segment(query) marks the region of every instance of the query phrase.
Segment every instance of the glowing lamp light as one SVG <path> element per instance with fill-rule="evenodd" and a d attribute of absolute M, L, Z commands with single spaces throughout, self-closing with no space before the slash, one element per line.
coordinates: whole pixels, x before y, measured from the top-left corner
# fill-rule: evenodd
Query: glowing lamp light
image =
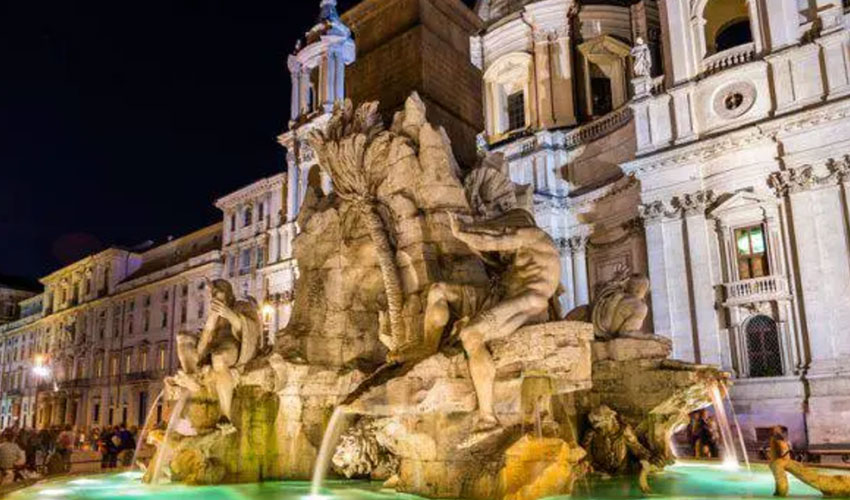
<path fill-rule="evenodd" d="M 42 365 L 38 367 L 38 365 L 33 367 L 33 374 L 37 376 L 37 377 L 44 378 L 48 377 L 50 374 L 50 369 L 47 367 Z"/>
<path fill-rule="evenodd" d="M 274 308 L 271 304 L 267 303 L 265 303 L 262 307 L 262 314 L 265 321 L 269 321 L 275 309 Z"/>

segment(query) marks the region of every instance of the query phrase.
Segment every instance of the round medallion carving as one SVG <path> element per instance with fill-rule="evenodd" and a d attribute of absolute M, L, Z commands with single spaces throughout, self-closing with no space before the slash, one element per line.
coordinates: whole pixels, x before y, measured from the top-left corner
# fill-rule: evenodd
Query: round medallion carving
<path fill-rule="evenodd" d="M 747 82 L 737 82 L 721 87 L 715 94 L 713 105 L 714 112 L 720 117 L 724 119 L 733 119 L 741 116 L 751 109 L 755 102 L 756 96 L 756 90 L 754 86 Z"/>

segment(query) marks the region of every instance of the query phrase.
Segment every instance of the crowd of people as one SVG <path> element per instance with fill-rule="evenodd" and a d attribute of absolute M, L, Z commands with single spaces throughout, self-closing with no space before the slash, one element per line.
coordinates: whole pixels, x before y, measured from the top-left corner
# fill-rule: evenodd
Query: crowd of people
<path fill-rule="evenodd" d="M 62 427 L 57 426 L 40 430 L 13 427 L 0 431 L 0 484 L 50 475 L 65 473 L 70 471 L 74 451 L 97 451 L 100 455 L 101 467 L 106 469 L 131 465 L 135 451 L 138 428 L 128 428 L 124 423 L 116 426 L 107 426 L 102 429 L 95 427 L 89 430 L 75 429 L 69 425 Z"/>

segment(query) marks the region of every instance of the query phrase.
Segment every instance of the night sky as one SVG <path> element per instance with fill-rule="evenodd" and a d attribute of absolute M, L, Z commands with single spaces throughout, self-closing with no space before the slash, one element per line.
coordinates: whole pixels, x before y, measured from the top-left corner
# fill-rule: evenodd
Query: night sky
<path fill-rule="evenodd" d="M 149 240 L 161 242 L 169 235 L 180 236 L 220 219 L 214 199 L 285 168 L 284 150 L 276 143 L 276 136 L 285 130 L 289 115 L 289 79 L 285 62 L 297 39 L 316 22 L 319 0 L 193 0 L 148 0 L 136 3 L 122 0 L 0 0 L 0 274 L 40 277 L 109 245 L 133 246 Z M 341 11 L 358 2 L 341 0 Z"/>

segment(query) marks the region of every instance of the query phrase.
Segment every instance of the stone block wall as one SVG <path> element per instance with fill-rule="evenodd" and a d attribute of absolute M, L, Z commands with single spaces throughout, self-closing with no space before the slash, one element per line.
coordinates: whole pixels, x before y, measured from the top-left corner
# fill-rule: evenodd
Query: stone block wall
<path fill-rule="evenodd" d="M 483 129 L 482 78 L 480 70 L 471 64 L 469 56 L 469 37 L 480 28 L 480 21 L 460 0 L 365 0 L 344 14 L 343 19 L 356 35 L 358 55 L 356 62 L 346 69 L 347 95 L 355 102 L 380 101 L 385 120 L 390 121 L 394 112 L 400 109 L 412 91 L 418 91 L 427 105 L 429 121 L 445 128 L 454 146 L 456 155 L 462 164 L 470 166 L 475 162 L 475 136 Z"/>

